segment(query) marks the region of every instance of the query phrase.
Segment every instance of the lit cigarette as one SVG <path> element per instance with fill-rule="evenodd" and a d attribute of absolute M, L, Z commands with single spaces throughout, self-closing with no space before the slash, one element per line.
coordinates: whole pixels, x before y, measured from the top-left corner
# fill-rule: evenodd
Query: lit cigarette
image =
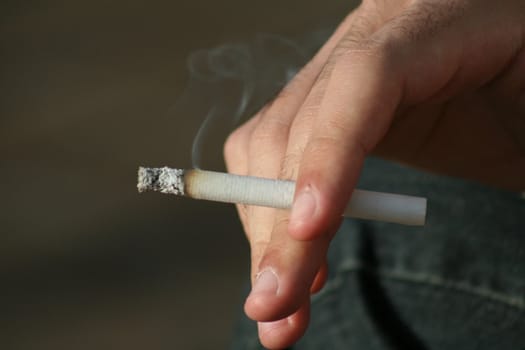
<path fill-rule="evenodd" d="M 138 173 L 138 183 L 137 187 L 139 192 L 150 191 L 156 191 L 198 199 L 285 209 L 291 208 L 295 189 L 295 182 L 291 181 L 270 179 L 194 169 L 188 170 L 167 168 L 148 168 L 140 167 Z M 343 214 L 349 217 L 397 223 L 407 225 L 424 225 L 426 213 L 426 198 L 395 194 L 370 191 L 355 189 Z"/>

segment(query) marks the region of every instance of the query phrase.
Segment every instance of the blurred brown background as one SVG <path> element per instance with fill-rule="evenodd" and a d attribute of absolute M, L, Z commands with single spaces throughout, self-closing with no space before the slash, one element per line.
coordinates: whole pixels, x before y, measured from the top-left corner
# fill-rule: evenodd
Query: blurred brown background
<path fill-rule="evenodd" d="M 137 165 L 166 165 L 186 167 L 191 165 L 190 152 L 192 140 L 202 120 L 168 113 L 187 83 L 186 58 L 191 52 L 234 40 L 249 40 L 257 33 L 264 32 L 292 36 L 335 23 L 345 15 L 350 7 L 349 2 L 292 0 L 244 1 L 235 0 L 213 1 L 55 1 L 2 1 L 0 13 L 1 42 L 0 119 L 0 349 L 195 349 L 226 348 L 231 334 L 232 324 L 241 301 L 242 286 L 248 275 L 249 251 L 232 206 L 194 201 L 155 194 L 138 195 L 135 190 Z M 214 153 L 213 164 L 223 164 Z"/>

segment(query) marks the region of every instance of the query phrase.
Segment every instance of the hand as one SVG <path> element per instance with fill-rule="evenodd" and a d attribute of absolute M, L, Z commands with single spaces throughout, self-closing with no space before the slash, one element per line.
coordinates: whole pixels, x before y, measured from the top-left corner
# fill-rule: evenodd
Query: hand
<path fill-rule="evenodd" d="M 232 134 L 225 144 L 225 158 L 229 171 L 237 174 L 297 180 L 296 192 L 292 212 L 265 208 L 239 207 L 238 211 L 251 246 L 252 260 L 252 291 L 246 301 L 245 310 L 248 316 L 257 321 L 261 341 L 267 348 L 283 348 L 293 343 L 305 332 L 309 319 L 310 294 L 322 289 L 327 269 L 325 258 L 329 243 L 340 223 L 340 218 L 356 182 L 365 156 L 371 153 L 444 174 L 463 177 L 510 189 L 525 190 L 525 2 L 521 0 L 505 0 L 497 4 L 488 0 L 453 0 L 373 1 L 366 1 L 346 18 L 326 44 L 274 101 Z"/>

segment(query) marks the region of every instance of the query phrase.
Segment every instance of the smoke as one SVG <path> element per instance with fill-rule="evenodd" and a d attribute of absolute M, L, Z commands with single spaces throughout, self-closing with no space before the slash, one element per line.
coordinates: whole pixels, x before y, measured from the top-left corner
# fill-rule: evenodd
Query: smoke
<path fill-rule="evenodd" d="M 315 32 L 296 41 L 272 34 L 260 34 L 249 43 L 239 43 L 224 45 L 210 49 L 197 51 L 191 54 L 188 59 L 189 80 L 187 88 L 176 104 L 177 113 L 191 114 L 187 117 L 198 118 L 203 121 L 196 132 L 192 147 L 192 165 L 196 168 L 213 168 L 213 160 L 222 160 L 222 144 L 229 133 L 244 120 L 250 117 L 270 99 L 275 96 L 309 59 L 322 44 L 330 32 L 329 30 Z"/>

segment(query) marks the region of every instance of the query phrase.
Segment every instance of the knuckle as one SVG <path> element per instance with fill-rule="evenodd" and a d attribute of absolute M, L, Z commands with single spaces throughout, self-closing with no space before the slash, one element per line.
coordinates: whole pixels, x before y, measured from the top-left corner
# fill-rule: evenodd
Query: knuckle
<path fill-rule="evenodd" d="M 252 257 L 257 257 L 256 261 L 257 260 L 261 260 L 260 259 L 267 249 L 270 243 L 270 239 L 268 238 L 262 238 L 260 237 L 265 237 L 268 235 L 262 235 L 255 231 L 249 236 L 249 243 L 252 254 Z"/>
<path fill-rule="evenodd" d="M 324 136 L 317 136 L 311 139 L 308 145 L 309 154 L 315 154 L 324 155 L 329 154 L 335 148 L 339 148 L 340 144 L 334 137 L 330 136 L 322 135 Z"/>
<path fill-rule="evenodd" d="M 344 48 L 343 55 L 345 58 L 360 59 L 366 60 L 368 61 L 375 58 L 380 58 L 386 56 L 390 53 L 393 48 L 390 42 L 380 35 L 378 34 L 374 34 L 362 39 L 357 43 L 351 47 Z"/>
<path fill-rule="evenodd" d="M 465 11 L 466 7 L 465 3 L 460 1 L 450 0 L 434 1 L 436 0 L 420 0 L 418 1 L 411 1 L 404 11 L 398 17 L 393 20 L 393 30 L 410 41 L 418 41 L 425 40 L 433 36 L 441 30 L 448 27 L 458 18 L 462 17 Z"/>
<path fill-rule="evenodd" d="M 226 158 L 231 158 L 233 154 L 235 154 L 237 149 L 239 148 L 241 142 L 241 136 L 238 130 L 236 130 L 230 134 L 227 138 L 224 144 L 223 151 L 224 149 L 224 154 Z"/>
<path fill-rule="evenodd" d="M 281 163 L 280 171 L 279 176 L 280 179 L 289 180 L 293 180 L 297 179 L 298 175 L 298 171 L 300 162 L 302 158 L 302 154 L 296 153 L 290 153 L 286 154 Z"/>
<path fill-rule="evenodd" d="M 243 132 L 241 128 L 238 128 L 231 132 L 227 138 L 225 142 L 225 148 L 229 150 L 235 149 L 235 148 L 241 144 L 244 139 Z"/>
<path fill-rule="evenodd" d="M 354 66 L 368 66 L 373 65 L 378 62 L 389 62 L 395 47 L 388 41 L 378 35 L 373 35 L 361 38 L 353 36 L 348 36 L 341 40 L 337 48 L 335 49 L 331 59 L 331 63 L 332 71 L 336 70 L 343 71 L 347 70 L 349 65 Z"/>
<path fill-rule="evenodd" d="M 289 225 L 289 216 L 287 215 L 283 215 L 278 217 L 275 219 L 274 227 L 274 230 L 279 230 L 284 233 L 286 233 L 288 225 Z"/>
<path fill-rule="evenodd" d="M 251 136 L 251 142 L 256 144 L 258 148 L 262 144 L 270 143 L 275 136 L 274 132 L 274 128 L 272 127 L 272 123 L 268 122 L 268 120 L 266 120 L 254 130 Z"/>
<path fill-rule="evenodd" d="M 384 1 L 368 0 L 363 2 L 360 12 L 354 17 L 351 29 L 339 42 L 331 55 L 332 67 L 342 62 L 346 65 L 350 63 L 355 65 L 380 63 L 382 65 L 392 65 L 406 54 L 406 43 L 424 42 L 433 37 L 443 29 L 451 26 L 456 20 L 464 15 L 466 5 L 462 1 L 448 0 L 439 1 L 433 0 L 407 0 L 402 2 L 399 9 L 394 10 Z"/>
<path fill-rule="evenodd" d="M 240 161 L 241 156 L 245 151 L 247 143 L 249 139 L 249 132 L 242 126 L 235 130 L 227 137 L 223 147 L 223 153 L 226 163 L 230 163 Z"/>
<path fill-rule="evenodd" d="M 258 147 L 264 147 L 266 146 L 271 147 L 281 143 L 281 141 L 287 137 L 288 131 L 290 127 L 289 123 L 285 121 L 272 111 L 268 111 L 267 113 L 272 113 L 271 115 L 267 115 L 253 131 L 253 132 L 249 140 L 253 143 Z"/>

